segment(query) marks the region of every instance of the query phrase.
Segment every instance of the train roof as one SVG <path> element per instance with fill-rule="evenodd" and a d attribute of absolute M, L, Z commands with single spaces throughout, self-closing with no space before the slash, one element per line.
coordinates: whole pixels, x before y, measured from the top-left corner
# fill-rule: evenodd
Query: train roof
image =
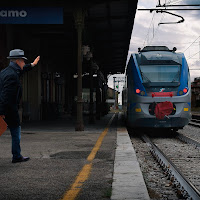
<path fill-rule="evenodd" d="M 139 52 L 155 51 L 170 51 L 168 47 L 164 46 L 148 46 L 144 47 L 141 51 L 140 49 L 139 47 Z"/>
<path fill-rule="evenodd" d="M 175 65 L 179 64 L 180 66 L 182 63 L 182 55 L 178 53 L 175 53 L 176 48 L 173 48 L 173 50 L 169 50 L 169 48 L 165 46 L 147 46 L 140 50 L 139 49 L 139 54 L 136 54 L 136 56 L 137 60 L 140 65 L 162 64 Z"/>

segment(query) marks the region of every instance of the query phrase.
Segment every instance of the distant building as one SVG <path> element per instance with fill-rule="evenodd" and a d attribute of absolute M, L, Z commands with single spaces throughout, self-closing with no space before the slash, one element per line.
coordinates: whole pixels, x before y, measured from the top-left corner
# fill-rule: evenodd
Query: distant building
<path fill-rule="evenodd" d="M 108 87 L 107 92 L 107 100 L 106 101 L 110 108 L 110 109 L 115 107 L 113 106 L 115 105 L 118 109 L 118 96 L 119 92 L 113 89 Z M 115 96 L 114 94 L 115 91 Z"/>
<path fill-rule="evenodd" d="M 192 96 L 191 99 L 191 106 L 194 107 L 200 107 L 200 77 L 197 77 L 193 80 L 195 81 L 191 83 Z"/>

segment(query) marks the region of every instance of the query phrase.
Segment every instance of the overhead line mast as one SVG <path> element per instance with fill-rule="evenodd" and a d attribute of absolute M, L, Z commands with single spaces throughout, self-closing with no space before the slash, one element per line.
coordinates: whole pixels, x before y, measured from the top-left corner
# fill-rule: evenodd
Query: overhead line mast
<path fill-rule="evenodd" d="M 160 0 L 158 0 L 158 6 L 157 4 L 156 8 L 144 9 L 139 9 L 137 10 L 144 11 L 151 11 L 149 12 L 160 10 L 160 11 L 165 10 L 165 11 L 170 10 L 200 10 L 200 8 L 177 8 L 179 9 L 175 8 L 166 8 L 169 7 L 200 7 L 200 4 L 196 4 L 186 5 L 185 4 L 181 5 L 169 4 L 163 4 L 162 6 Z"/>
<path fill-rule="evenodd" d="M 186 10 L 190 11 L 193 10 L 200 10 L 200 8 L 195 8 L 181 9 L 182 8 L 177 9 L 173 9 L 169 8 L 170 9 L 162 8 L 152 8 L 148 9 L 138 9 L 136 10 L 143 11 L 151 11 L 149 12 L 160 10 L 161 12 L 161 10 L 166 11 L 170 10 L 171 11 L 175 10 L 173 11 L 181 10 L 179 11 Z"/>
<path fill-rule="evenodd" d="M 179 9 L 173 8 L 166 8 L 170 6 L 171 7 L 175 6 L 176 7 L 192 7 L 190 6 L 195 7 L 200 7 L 200 4 L 186 5 L 171 5 L 169 4 L 170 5 L 163 4 L 162 6 L 160 0 L 158 0 L 158 6 L 157 4 L 156 8 L 144 9 L 137 9 L 140 11 L 149 11 L 151 12 L 156 11 L 158 13 L 163 13 L 163 12 L 177 17 L 182 18 L 178 21 L 174 22 L 168 22 L 160 23 L 157 25 L 166 24 L 173 24 L 180 23 L 184 22 L 184 18 L 181 16 L 167 11 L 175 11 L 188 10 L 192 11 L 190 10 L 200 10 L 200 8 L 177 8 Z"/>
<path fill-rule="evenodd" d="M 190 7 L 191 5 L 191 7 L 195 7 L 200 6 L 200 4 L 186 5 L 168 5 L 164 4 L 163 6 L 160 5 L 160 6 L 159 5 L 155 7 Z"/>

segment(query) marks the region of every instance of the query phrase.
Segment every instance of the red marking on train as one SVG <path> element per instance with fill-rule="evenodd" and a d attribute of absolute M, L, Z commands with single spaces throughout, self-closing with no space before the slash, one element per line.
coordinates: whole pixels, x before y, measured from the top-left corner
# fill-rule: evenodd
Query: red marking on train
<path fill-rule="evenodd" d="M 173 93 L 174 92 L 153 92 L 152 95 L 152 97 L 170 97 L 174 96 Z"/>

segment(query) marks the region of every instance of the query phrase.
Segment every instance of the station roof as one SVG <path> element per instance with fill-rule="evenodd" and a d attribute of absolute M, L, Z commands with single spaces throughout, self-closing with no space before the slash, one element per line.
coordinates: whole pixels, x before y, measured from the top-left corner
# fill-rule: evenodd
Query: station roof
<path fill-rule="evenodd" d="M 113 74 L 118 73 L 123 73 L 125 70 L 126 61 L 128 53 L 130 40 L 134 21 L 135 14 L 137 6 L 137 1 L 122 0 L 120 1 L 102 1 L 103 3 L 98 4 L 91 6 L 88 10 L 88 15 L 86 23 L 92 36 L 92 39 L 94 47 L 94 54 L 95 58 L 100 64 L 102 71 Z"/>
<path fill-rule="evenodd" d="M 73 58 L 72 54 L 75 54 L 76 50 L 74 46 L 76 39 L 76 32 L 74 24 L 73 10 L 77 7 L 82 7 L 86 10 L 86 14 L 83 35 L 83 44 L 90 46 L 93 52 L 93 58 L 104 74 L 109 74 L 124 73 L 131 35 L 134 22 L 135 13 L 137 8 L 137 0 L 87 0 L 81 1 L 71 0 L 67 1 L 61 0 L 38 1 L 36 0 L 33 6 L 53 7 L 55 6 L 64 8 L 64 26 L 54 25 L 49 26 L 47 25 L 27 26 L 24 30 L 34 37 L 39 38 L 41 42 L 45 47 L 44 51 L 47 57 L 52 59 L 52 63 L 62 64 L 67 59 Z M 29 6 L 30 2 L 22 0 L 17 2 L 13 0 L 9 1 L 9 6 L 20 6 L 24 7 Z M 2 6 L 8 6 L 5 1 L 2 2 Z"/>

